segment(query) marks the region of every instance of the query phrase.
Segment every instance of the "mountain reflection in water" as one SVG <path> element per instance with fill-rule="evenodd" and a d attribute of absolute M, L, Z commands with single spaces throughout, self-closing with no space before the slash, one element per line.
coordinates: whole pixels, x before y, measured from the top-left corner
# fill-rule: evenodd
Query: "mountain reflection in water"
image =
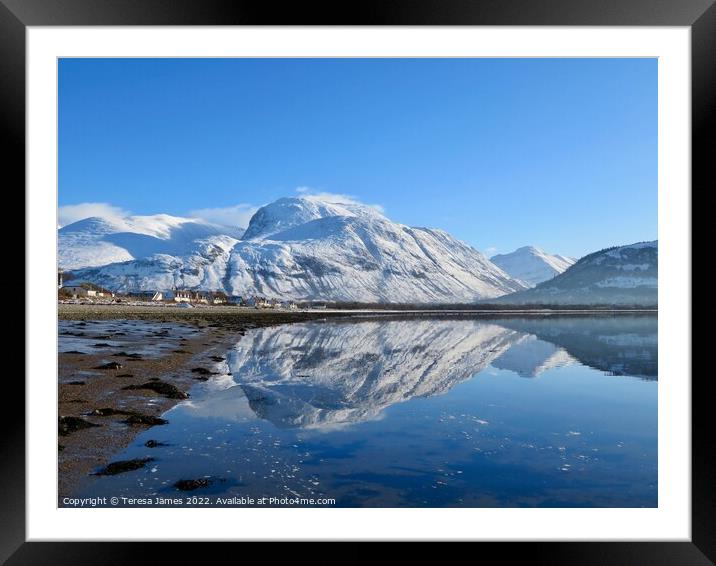
<path fill-rule="evenodd" d="M 378 418 L 387 407 L 416 398 L 439 395 L 491 365 L 496 368 L 512 371 L 523 377 L 536 377 L 551 368 L 580 363 L 613 375 L 625 375 L 657 380 L 657 318 L 652 316 L 583 318 L 553 317 L 502 319 L 498 321 L 428 319 L 331 323 L 316 322 L 264 328 L 246 334 L 228 354 L 229 369 L 237 386 L 204 400 L 212 405 L 210 413 L 237 416 L 248 408 L 257 416 L 283 428 L 311 428 L 334 427 Z M 207 411 L 199 399 L 193 406 L 199 412 Z"/>
<path fill-rule="evenodd" d="M 176 482 L 181 479 L 208 478 L 212 483 L 192 493 L 203 496 L 246 496 L 329 497 L 340 507 L 656 507 L 658 503 L 658 441 L 657 316 L 589 316 L 391 318 L 300 323 L 248 331 L 215 367 L 223 372 L 191 388 L 190 397 L 165 414 L 169 424 L 144 430 L 114 461 L 152 457 L 151 466 L 114 476 L 91 476 L 76 496 L 177 496 Z M 163 444 L 149 449 L 148 440 Z"/>

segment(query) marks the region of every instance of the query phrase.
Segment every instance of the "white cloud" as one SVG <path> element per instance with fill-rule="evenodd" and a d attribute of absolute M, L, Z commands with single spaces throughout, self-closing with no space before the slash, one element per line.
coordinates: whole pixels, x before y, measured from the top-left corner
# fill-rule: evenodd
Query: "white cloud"
<path fill-rule="evenodd" d="M 251 218 L 259 207 L 249 204 L 240 204 L 221 208 L 207 208 L 190 211 L 189 215 L 193 217 L 200 218 L 209 222 L 230 226 L 243 228 L 247 227 Z"/>
<path fill-rule="evenodd" d="M 100 217 L 110 219 L 120 219 L 129 215 L 129 212 L 119 207 L 106 203 L 80 203 L 80 204 L 60 206 L 58 210 L 58 226 L 62 227 L 80 220 L 91 217 Z"/>
<path fill-rule="evenodd" d="M 490 257 L 494 255 L 499 251 L 497 247 L 493 246 L 490 246 L 484 250 L 485 256 L 486 254 L 489 258 Z"/>
<path fill-rule="evenodd" d="M 340 193 L 334 193 L 322 191 L 317 191 L 309 187 L 301 186 L 296 188 L 296 192 L 305 197 L 311 198 L 321 201 L 342 204 L 360 204 L 374 208 L 380 213 L 384 213 L 385 211 L 383 206 L 378 204 L 370 204 L 364 203 L 352 196 Z"/>

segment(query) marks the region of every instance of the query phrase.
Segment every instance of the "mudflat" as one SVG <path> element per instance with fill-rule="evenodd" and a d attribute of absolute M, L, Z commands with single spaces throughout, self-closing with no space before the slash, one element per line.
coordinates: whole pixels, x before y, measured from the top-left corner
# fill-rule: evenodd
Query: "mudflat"
<path fill-rule="evenodd" d="M 59 498 L 70 497 L 92 474 L 101 473 L 110 462 L 112 456 L 130 444 L 139 432 L 164 424 L 163 414 L 188 396 L 193 384 L 229 373 L 224 361 L 227 349 L 237 343 L 246 331 L 254 328 L 346 315 L 346 313 L 313 311 L 269 311 L 231 307 L 188 308 L 117 305 L 59 304 L 58 397 L 58 474 Z"/>

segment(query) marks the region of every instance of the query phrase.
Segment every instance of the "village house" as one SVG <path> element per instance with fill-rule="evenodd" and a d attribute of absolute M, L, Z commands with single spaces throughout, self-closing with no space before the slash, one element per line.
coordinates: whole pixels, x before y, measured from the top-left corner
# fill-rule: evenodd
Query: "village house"
<path fill-rule="evenodd" d="M 211 300 L 211 296 L 204 292 L 196 291 L 198 292 L 193 293 L 192 301 L 195 303 L 204 304 L 210 304 Z"/>
<path fill-rule="evenodd" d="M 266 298 L 258 296 L 254 296 L 246 299 L 246 305 L 250 307 L 257 308 L 270 308 L 273 304 Z"/>
<path fill-rule="evenodd" d="M 164 298 L 175 302 L 184 303 L 188 303 L 192 301 L 192 292 L 187 290 L 172 290 L 172 291 L 164 293 Z"/>
<path fill-rule="evenodd" d="M 93 297 L 97 296 L 97 291 L 89 288 L 80 284 L 75 284 L 73 285 L 65 285 L 61 288 L 66 292 L 76 298 L 83 297 Z"/>
<path fill-rule="evenodd" d="M 99 287 L 90 283 L 84 282 L 75 282 L 68 285 L 63 285 L 61 288 L 63 292 L 70 295 L 74 298 L 88 298 L 90 297 L 95 298 L 114 297 L 114 293 L 108 290 Z"/>

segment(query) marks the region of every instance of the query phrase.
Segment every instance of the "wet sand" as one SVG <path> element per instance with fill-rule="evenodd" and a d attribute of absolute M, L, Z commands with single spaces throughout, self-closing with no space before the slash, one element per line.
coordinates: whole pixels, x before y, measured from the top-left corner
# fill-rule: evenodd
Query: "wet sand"
<path fill-rule="evenodd" d="M 190 309 L 111 305 L 59 305 L 58 400 L 58 417 L 76 417 L 95 426 L 74 430 L 72 419 L 61 421 L 70 424 L 70 433 L 58 435 L 58 476 L 59 498 L 71 496 L 88 476 L 110 463 L 112 456 L 130 444 L 138 433 L 148 429 L 151 425 L 124 423 L 131 415 L 159 417 L 182 400 L 179 396 L 200 380 L 211 379 L 216 366 L 228 348 L 236 344 L 247 329 L 346 315 L 342 313 L 306 311 L 292 312 L 215 307 Z M 175 396 L 163 394 L 149 389 L 124 389 L 129 386 L 137 387 L 151 382 L 171 384 L 181 393 Z M 97 369 L 102 365 L 117 363 L 117 369 Z M 91 413 L 98 410 L 106 416 Z"/>

